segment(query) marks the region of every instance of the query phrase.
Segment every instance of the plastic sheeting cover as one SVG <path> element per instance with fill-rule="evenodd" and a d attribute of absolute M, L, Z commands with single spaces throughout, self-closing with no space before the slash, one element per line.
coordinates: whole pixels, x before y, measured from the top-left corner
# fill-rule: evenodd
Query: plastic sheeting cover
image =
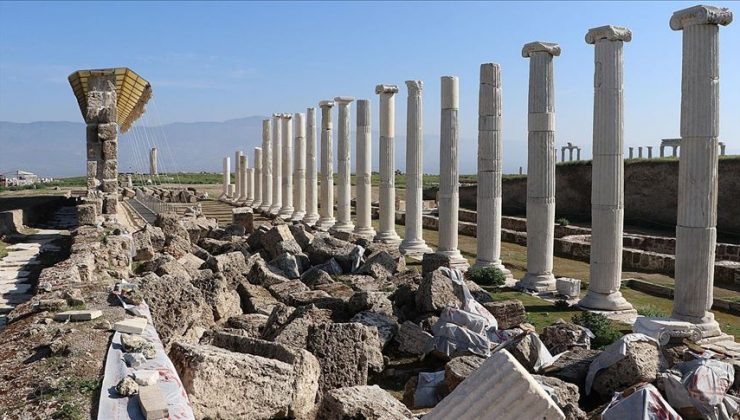
<path fill-rule="evenodd" d="M 663 382 L 668 402 L 675 408 L 693 407 L 707 419 L 731 419 L 740 409 L 736 400 L 726 394 L 734 382 L 734 368 L 730 364 L 714 359 L 701 358 L 678 364 L 674 368 L 681 376 L 668 372 L 662 375 Z"/>
<path fill-rule="evenodd" d="M 414 395 L 414 405 L 419 408 L 428 407 L 434 407 L 441 399 L 437 389 L 439 385 L 443 383 L 445 374 L 444 370 L 436 372 L 419 372 L 418 377 L 417 386 Z"/>
<path fill-rule="evenodd" d="M 624 392 L 615 394 L 611 401 L 602 414 L 601 420 L 681 420 L 681 416 L 665 401 L 659 391 L 652 384 L 646 384 L 634 388 L 630 388 Z"/>

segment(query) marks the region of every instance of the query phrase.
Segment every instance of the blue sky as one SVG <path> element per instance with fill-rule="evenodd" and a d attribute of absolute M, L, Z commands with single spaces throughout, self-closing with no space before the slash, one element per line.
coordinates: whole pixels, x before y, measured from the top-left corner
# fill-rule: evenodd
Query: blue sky
<path fill-rule="evenodd" d="M 528 61 L 520 56 L 523 43 L 538 40 L 561 43 L 562 55 L 555 59 L 556 85 L 557 144 L 571 142 L 584 146 L 585 156 L 590 156 L 593 91 L 593 46 L 586 44 L 583 37 L 589 28 L 609 24 L 628 26 L 633 32 L 633 41 L 625 46 L 625 146 L 658 145 L 661 138 L 678 137 L 680 104 L 681 34 L 668 29 L 671 12 L 697 4 L 692 2 L 593 2 L 488 3 L 482 2 L 392 2 L 161 2 L 94 2 L 0 3 L 0 120 L 22 122 L 45 120 L 82 121 L 65 77 L 75 69 L 129 66 L 152 83 L 158 113 L 147 121 L 152 124 L 185 121 L 216 121 L 275 112 L 302 112 L 320 100 L 342 95 L 373 99 L 377 119 L 377 98 L 372 89 L 379 83 L 397 83 L 402 89 L 397 99 L 397 133 L 405 133 L 405 79 L 419 79 L 425 81 L 425 133 L 439 133 L 439 76 L 458 75 L 461 83 L 461 139 L 474 143 L 477 129 L 478 72 L 480 63 L 495 62 L 502 65 L 505 149 L 513 158 L 505 160 L 508 173 L 525 164 Z M 728 144 L 728 153 L 740 153 L 740 53 L 740 22 L 721 28 L 721 139 Z M 738 5 L 722 1 L 710 4 L 729 7 L 740 13 Z"/>

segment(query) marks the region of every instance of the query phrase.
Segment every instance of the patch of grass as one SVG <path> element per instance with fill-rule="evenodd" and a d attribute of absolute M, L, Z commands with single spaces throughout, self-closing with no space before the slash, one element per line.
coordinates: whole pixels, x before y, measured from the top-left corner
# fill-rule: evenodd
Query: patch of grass
<path fill-rule="evenodd" d="M 84 417 L 81 410 L 75 405 L 70 403 L 64 403 L 62 407 L 55 411 L 52 415 L 52 419 L 59 420 L 82 420 Z"/>
<path fill-rule="evenodd" d="M 0 240 L 0 259 L 1 259 L 8 255 L 8 251 L 7 250 L 8 244 Z"/>
<path fill-rule="evenodd" d="M 618 328 L 613 325 L 612 321 L 602 314 L 589 312 L 581 312 L 581 313 L 573 317 L 572 321 L 576 324 L 588 328 L 595 336 L 592 343 L 592 348 L 598 349 L 602 349 L 617 340 L 623 335 Z"/>
<path fill-rule="evenodd" d="M 669 314 L 658 308 L 653 305 L 647 305 L 643 306 L 636 307 L 638 314 L 643 316 L 650 317 L 668 317 Z"/>
<path fill-rule="evenodd" d="M 564 227 L 570 225 L 570 221 L 566 218 L 563 217 L 556 219 L 556 221 L 555 221 L 559 226 L 563 226 Z"/>

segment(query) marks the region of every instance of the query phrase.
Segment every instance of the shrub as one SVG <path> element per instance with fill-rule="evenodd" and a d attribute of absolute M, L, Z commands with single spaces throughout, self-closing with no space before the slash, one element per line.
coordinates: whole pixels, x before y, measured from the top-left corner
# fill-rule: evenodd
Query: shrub
<path fill-rule="evenodd" d="M 650 317 L 659 317 L 664 318 L 669 316 L 665 312 L 658 308 L 652 305 L 642 306 L 637 308 L 638 314 L 643 316 Z"/>
<path fill-rule="evenodd" d="M 468 277 L 479 285 L 494 286 L 499 287 L 504 285 L 506 281 L 506 276 L 499 268 L 493 267 L 483 267 L 479 268 L 471 268 L 468 272 Z"/>
<path fill-rule="evenodd" d="M 557 309 L 562 310 L 566 310 L 570 308 L 570 304 L 568 303 L 566 299 L 558 299 L 554 304 Z"/>
<path fill-rule="evenodd" d="M 602 349 L 617 340 L 623 335 L 612 323 L 606 316 L 598 313 L 587 312 L 583 312 L 572 317 L 572 321 L 576 324 L 588 328 L 595 336 L 592 342 L 592 348 L 598 349 Z"/>
<path fill-rule="evenodd" d="M 568 219 L 563 217 L 561 218 L 556 219 L 556 223 L 559 225 L 564 227 L 569 225 L 570 223 Z"/>

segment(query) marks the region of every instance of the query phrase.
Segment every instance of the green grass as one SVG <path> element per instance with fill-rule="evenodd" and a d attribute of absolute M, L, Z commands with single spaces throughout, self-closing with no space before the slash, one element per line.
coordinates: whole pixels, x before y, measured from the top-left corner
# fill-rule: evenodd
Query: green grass
<path fill-rule="evenodd" d="M 4 242 L 0 240 L 0 259 L 1 259 L 8 255 L 7 246 L 9 245 Z"/>

